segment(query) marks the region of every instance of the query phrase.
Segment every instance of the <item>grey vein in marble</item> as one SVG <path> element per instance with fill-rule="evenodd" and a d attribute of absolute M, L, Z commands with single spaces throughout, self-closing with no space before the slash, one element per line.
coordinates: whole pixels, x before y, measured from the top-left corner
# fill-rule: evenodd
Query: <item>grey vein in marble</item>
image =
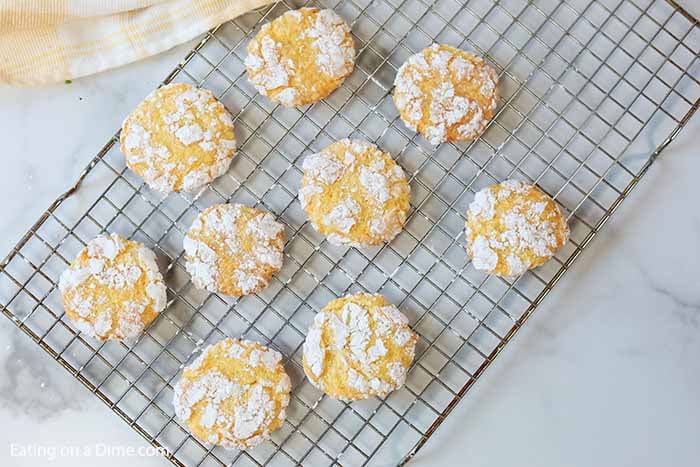
<path fill-rule="evenodd" d="M 69 381 L 67 373 L 26 336 L 18 332 L 11 323 L 3 318 L 0 322 L 0 331 L 7 339 L 3 344 L 0 360 L 0 406 L 14 415 L 24 415 L 41 422 L 49 418 L 61 416 L 64 411 L 80 410 L 82 401 L 90 394 L 81 388 L 76 390 L 80 385 L 77 381 Z"/>

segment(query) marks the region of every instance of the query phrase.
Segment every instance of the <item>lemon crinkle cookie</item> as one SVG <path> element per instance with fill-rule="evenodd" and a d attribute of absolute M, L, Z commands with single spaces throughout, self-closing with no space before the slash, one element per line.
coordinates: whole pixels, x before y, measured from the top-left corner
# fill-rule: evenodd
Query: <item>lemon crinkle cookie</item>
<path fill-rule="evenodd" d="M 404 385 L 407 371 L 413 361 L 417 335 L 410 330 L 407 318 L 381 295 L 362 293 L 343 297 L 332 301 L 316 316 L 303 345 L 303 364 L 304 370 L 311 383 L 333 398 L 350 401 L 377 396 L 382 397 Z"/>
<path fill-rule="evenodd" d="M 497 73 L 480 57 L 450 46 L 434 44 L 407 59 L 397 72 L 393 97 L 401 118 L 408 127 L 424 136 L 430 143 L 435 145 L 449 141 L 470 141 L 479 136 L 493 116 L 497 105 Z"/>
<path fill-rule="evenodd" d="M 60 276 L 59 287 L 67 316 L 72 320 L 78 330 L 99 340 L 126 340 L 134 338 L 166 307 L 166 289 L 153 252 L 139 242 L 126 239 L 117 234 L 98 236 L 87 244 L 78 254 L 76 258 Z"/>
<path fill-rule="evenodd" d="M 360 247 L 374 246 L 392 240 L 402 229 L 408 214 L 410 198 L 410 189 L 403 171 L 389 155 L 370 143 L 358 140 L 343 139 L 329 146 L 318 153 L 307 156 L 302 165 L 304 173 L 299 195 L 301 205 L 308 215 L 315 229 L 325 235 L 330 243 L 337 245 L 350 245 Z"/>
<path fill-rule="evenodd" d="M 505 277 L 514 277 L 542 264 L 552 257 L 555 252 L 564 245 L 569 236 L 569 228 L 565 218 L 554 200 L 535 186 L 516 180 L 508 180 L 485 188 L 476 193 L 468 211 L 466 226 L 466 248 L 475 268 L 493 274 Z"/>
<path fill-rule="evenodd" d="M 179 83 L 164 86 L 152 92 L 124 121 L 121 133 L 121 149 L 130 168 L 144 179 L 149 186 L 159 192 L 168 193 L 174 191 L 194 191 L 226 172 L 235 154 L 236 144 L 232 117 L 226 109 L 213 95 L 210 91 Z"/>
<path fill-rule="evenodd" d="M 330 9 L 302 8 L 286 13 L 264 25 L 255 37 L 247 44 L 248 55 L 245 61 L 249 79 L 259 92 L 274 102 L 287 107 L 301 106 L 321 100 L 338 88 L 344 80 L 353 70 L 355 57 L 355 49 L 350 29 L 343 19 Z"/>
<path fill-rule="evenodd" d="M 193 435 L 201 441 L 231 449 L 249 449 L 268 439 L 271 433 L 283 424 L 290 397 L 291 385 L 290 380 L 281 362 L 281 354 L 256 342 L 227 338 L 206 348 L 192 364 L 184 368 L 181 378 L 174 388 L 174 406 L 177 417 L 185 423 Z"/>
<path fill-rule="evenodd" d="M 283 263 L 284 227 L 268 212 L 238 204 L 217 204 L 206 209 L 194 221 L 184 240 L 186 268 L 196 286 L 214 292 L 219 292 L 236 297 L 256 292 L 265 287 L 273 274 L 279 270 Z"/>

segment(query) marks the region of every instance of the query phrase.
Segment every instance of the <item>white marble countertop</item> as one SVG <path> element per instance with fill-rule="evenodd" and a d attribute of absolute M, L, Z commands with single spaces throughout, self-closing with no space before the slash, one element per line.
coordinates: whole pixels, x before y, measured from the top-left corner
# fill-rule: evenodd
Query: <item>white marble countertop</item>
<path fill-rule="evenodd" d="M 467 463 L 472 466 L 529 465 L 546 466 L 696 465 L 700 454 L 700 364 L 700 226 L 697 137 L 700 132 L 700 114 L 696 116 L 652 168 L 636 190 L 531 319 L 417 457 L 414 465 L 451 465 Z M 5 221 L 0 224 L 0 254 L 4 255 L 54 198 L 68 186 L 141 98 L 154 87 L 190 47 L 186 45 L 144 62 L 66 84 L 31 89 L 0 87 L 0 126 L 3 130 L 3 169 L 0 175 L 0 212 Z M 21 446 L 98 446 L 101 442 L 116 446 L 147 446 L 144 440 L 3 317 L 0 326 L 0 466 L 45 466 L 47 457 L 17 456 Z M 122 466 L 125 457 L 77 458 L 57 455 L 50 466 L 91 465 L 98 460 L 103 467 Z M 129 457 L 130 467 L 169 465 L 164 459 L 155 457 Z"/>

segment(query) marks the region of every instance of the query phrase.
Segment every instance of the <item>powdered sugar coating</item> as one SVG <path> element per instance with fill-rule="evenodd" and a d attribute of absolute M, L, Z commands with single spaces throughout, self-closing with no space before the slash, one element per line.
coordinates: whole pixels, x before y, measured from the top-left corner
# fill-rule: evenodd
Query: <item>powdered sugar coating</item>
<path fill-rule="evenodd" d="M 407 318 L 394 306 L 390 304 L 380 295 L 359 293 L 331 301 L 315 318 L 303 346 L 303 360 L 305 373 L 312 383 L 333 398 L 350 401 L 376 396 L 382 397 L 404 385 L 406 373 L 413 359 L 417 337 L 409 328 Z"/>
<path fill-rule="evenodd" d="M 233 296 L 240 296 L 256 292 L 266 286 L 272 275 L 282 267 L 284 241 L 283 234 L 284 228 L 270 213 L 238 204 L 218 204 L 207 209 L 198 216 L 193 223 L 184 240 L 186 268 L 196 286 L 215 292 L 220 292 Z"/>
<path fill-rule="evenodd" d="M 317 153 L 306 156 L 302 164 L 304 174 L 299 194 L 300 203 L 309 216 L 315 228 L 325 235 L 331 244 L 364 247 L 377 245 L 391 240 L 400 232 L 407 217 L 409 207 L 410 191 L 404 172 L 390 156 L 366 141 L 343 139 Z"/>
<path fill-rule="evenodd" d="M 408 58 L 398 70 L 395 81 L 394 101 L 402 119 L 409 128 L 420 133 L 432 144 L 439 144 L 448 141 L 468 141 L 477 137 L 482 133 L 495 111 L 497 103 L 497 77 L 495 71 L 480 57 L 449 46 L 435 44 Z"/>
<path fill-rule="evenodd" d="M 226 172 L 235 154 L 236 145 L 232 118 L 223 105 L 217 101 L 210 91 L 179 83 L 164 86 L 152 92 L 124 121 L 121 134 L 121 149 L 125 156 L 128 166 L 143 178 L 151 188 L 164 193 L 175 191 L 194 191 Z"/>
<path fill-rule="evenodd" d="M 537 187 L 515 180 L 509 180 L 487 187 L 477 192 L 469 208 L 466 225 L 467 250 L 475 268 L 506 277 L 515 277 L 534 267 L 541 265 L 551 257 L 568 239 L 569 229 L 565 219 L 556 203 Z"/>
<path fill-rule="evenodd" d="M 87 244 L 80 252 L 69 268 L 62 273 L 59 282 L 59 288 L 68 317 L 72 320 L 79 331 L 99 340 L 128 340 L 137 337 L 150 322 L 166 307 L 166 288 L 156 263 L 155 254 L 141 243 L 125 239 L 117 234 L 99 235 Z"/>
<path fill-rule="evenodd" d="M 269 23 L 265 24 L 248 45 L 248 54 L 245 61 L 249 79 L 259 92 L 285 107 L 295 107 L 315 102 L 325 97 L 338 87 L 354 68 L 355 50 L 349 27 L 332 9 L 302 8 L 286 13 Z"/>
<path fill-rule="evenodd" d="M 184 368 L 182 376 L 175 386 L 173 402 L 176 415 L 200 441 L 221 446 L 228 449 L 249 449 L 269 438 L 272 431 L 282 425 L 290 398 L 291 382 L 281 363 L 282 357 L 280 353 L 253 341 L 227 338 L 209 347 L 189 366 Z"/>

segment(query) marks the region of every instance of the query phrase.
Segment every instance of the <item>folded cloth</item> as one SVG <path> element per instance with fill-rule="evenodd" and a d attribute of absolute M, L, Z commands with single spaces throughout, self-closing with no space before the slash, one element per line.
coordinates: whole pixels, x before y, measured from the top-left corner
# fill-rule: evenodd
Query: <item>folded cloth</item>
<path fill-rule="evenodd" d="M 32 85 L 63 81 L 91 74 L 138 60 L 162 52 L 194 37 L 219 24 L 272 2 L 274 0 L 0 0 L 0 82 L 13 84 Z"/>

